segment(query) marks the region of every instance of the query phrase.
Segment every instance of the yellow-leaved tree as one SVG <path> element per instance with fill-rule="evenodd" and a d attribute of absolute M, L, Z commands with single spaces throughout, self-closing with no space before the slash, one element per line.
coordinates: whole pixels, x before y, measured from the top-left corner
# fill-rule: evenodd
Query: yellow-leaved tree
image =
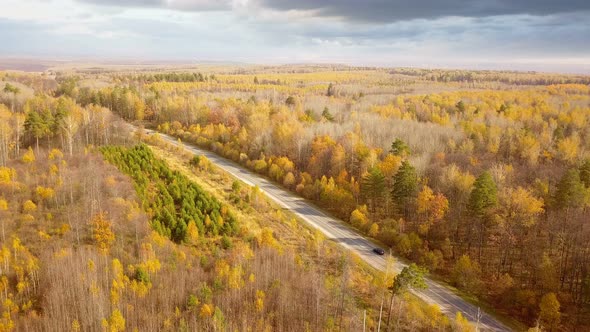
<path fill-rule="evenodd" d="M 94 216 L 91 222 L 92 226 L 92 236 L 96 243 L 99 249 L 104 252 L 107 252 L 112 244 L 115 240 L 115 235 L 111 228 L 111 222 L 107 218 L 106 212 L 100 212 Z"/>

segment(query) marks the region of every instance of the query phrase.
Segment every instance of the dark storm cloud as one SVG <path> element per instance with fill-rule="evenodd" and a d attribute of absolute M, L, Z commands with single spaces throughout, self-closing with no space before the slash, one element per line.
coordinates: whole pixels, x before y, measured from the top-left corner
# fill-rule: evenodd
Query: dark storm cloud
<path fill-rule="evenodd" d="M 590 10 L 590 0 L 584 0 L 454 0 L 415 0 L 409 1 L 389 0 L 260 0 L 262 6 L 278 10 L 315 10 L 318 16 L 329 16 L 342 17 L 357 21 L 372 22 L 392 22 L 415 19 L 431 19 L 450 16 L 483 17 L 502 15 L 528 14 L 533 15 L 548 15 L 562 13 L 585 11 Z"/>

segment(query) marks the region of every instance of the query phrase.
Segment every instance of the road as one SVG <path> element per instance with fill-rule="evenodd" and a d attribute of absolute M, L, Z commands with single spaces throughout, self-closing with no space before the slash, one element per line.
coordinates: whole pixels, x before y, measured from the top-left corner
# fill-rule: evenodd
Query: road
<path fill-rule="evenodd" d="M 282 207 L 291 211 L 310 225 L 324 233 L 326 237 L 352 251 L 369 264 L 375 268 L 384 271 L 386 266 L 385 257 L 377 255 L 371 251 L 375 246 L 371 241 L 345 225 L 343 221 L 330 216 L 320 210 L 302 198 L 236 163 L 212 152 L 189 144 L 183 143 L 184 148 L 197 155 L 204 155 L 215 165 L 242 181 L 251 186 L 257 185 L 268 197 Z M 463 316 L 476 324 L 479 315 L 479 329 L 487 331 L 510 331 L 512 330 L 496 319 L 464 300 L 442 285 L 427 278 L 426 282 L 428 288 L 424 290 L 413 290 L 415 294 L 427 303 L 438 305 L 443 313 L 454 319 L 457 312 L 461 312 Z M 158 134 L 165 140 L 174 144 L 178 144 L 177 138 L 160 133 Z M 396 260 L 394 268 L 395 272 L 399 272 L 406 265 Z M 155 132 L 145 129 L 146 133 L 151 134 Z"/>

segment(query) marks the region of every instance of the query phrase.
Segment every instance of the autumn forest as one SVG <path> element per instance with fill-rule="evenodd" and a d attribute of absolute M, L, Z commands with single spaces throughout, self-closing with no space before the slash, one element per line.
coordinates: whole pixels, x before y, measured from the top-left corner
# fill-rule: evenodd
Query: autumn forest
<path fill-rule="evenodd" d="M 440 307 L 417 297 L 412 290 L 424 288 L 425 276 L 449 287 L 464 300 L 484 309 L 512 330 L 551 331 L 580 331 L 590 328 L 590 76 L 525 72 L 356 67 L 337 65 L 201 65 L 193 66 L 125 68 L 96 67 L 56 68 L 37 73 L 0 70 L 0 331 L 364 331 L 476 331 L 478 323 L 460 315 L 447 315 Z M 195 146 L 226 158 L 313 204 L 386 251 L 387 265 L 403 261 L 408 267 L 399 273 L 378 270 L 289 211 L 272 202 L 261 189 L 234 178 L 205 157 L 193 154 L 182 146 Z"/>

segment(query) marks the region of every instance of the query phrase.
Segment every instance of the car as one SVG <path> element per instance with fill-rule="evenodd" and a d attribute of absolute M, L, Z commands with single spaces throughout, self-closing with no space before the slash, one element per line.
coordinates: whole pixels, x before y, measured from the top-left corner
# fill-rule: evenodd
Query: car
<path fill-rule="evenodd" d="M 385 250 L 381 248 L 376 247 L 378 248 L 374 248 L 373 251 L 375 253 L 379 255 L 383 255 L 385 254 Z"/>

